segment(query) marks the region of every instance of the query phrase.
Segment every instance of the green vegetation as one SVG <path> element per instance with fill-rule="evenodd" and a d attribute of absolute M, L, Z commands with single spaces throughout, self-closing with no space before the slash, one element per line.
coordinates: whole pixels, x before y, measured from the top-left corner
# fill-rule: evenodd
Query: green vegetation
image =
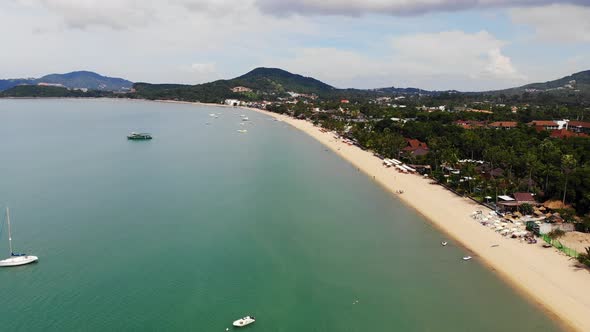
<path fill-rule="evenodd" d="M 112 97 L 113 95 L 111 92 L 93 91 L 84 92 L 79 90 L 70 90 L 65 88 L 49 86 L 26 85 L 22 85 L 11 88 L 0 93 L 0 97 L 26 98 L 31 97 L 43 97 L 47 98 L 68 97 L 70 98 L 75 97 L 84 97 L 88 98 L 103 97 Z"/>
<path fill-rule="evenodd" d="M 525 203 L 520 206 L 519 207 L 519 211 L 524 215 L 529 215 L 533 214 L 534 210 L 533 206 L 531 204 Z"/>
<path fill-rule="evenodd" d="M 244 75 L 228 81 L 232 86 L 243 86 L 248 87 L 256 91 L 262 91 L 268 93 L 283 93 L 287 91 L 292 91 L 304 94 L 320 94 L 333 91 L 335 88 L 316 79 L 295 74 L 280 69 L 270 68 L 257 68 Z"/>
<path fill-rule="evenodd" d="M 587 247 L 585 253 L 580 253 L 578 257 L 578 261 L 583 264 L 584 264 L 589 267 L 590 267 L 590 247 Z"/>
<path fill-rule="evenodd" d="M 559 229 L 555 229 L 547 234 L 550 239 L 553 240 L 557 240 L 564 236 L 565 234 L 565 232 L 563 230 Z"/>

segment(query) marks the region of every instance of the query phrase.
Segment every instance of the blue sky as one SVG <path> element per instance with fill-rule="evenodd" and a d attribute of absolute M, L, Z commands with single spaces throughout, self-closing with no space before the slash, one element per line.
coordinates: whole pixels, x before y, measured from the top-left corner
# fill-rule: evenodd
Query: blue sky
<path fill-rule="evenodd" d="M 0 2 L 0 28 L 6 32 L 0 35 L 3 59 L 0 63 L 0 74 L 3 78 L 40 76 L 49 73 L 79 70 L 92 70 L 106 75 L 123 77 L 134 81 L 196 83 L 238 76 L 258 66 L 277 67 L 317 78 L 338 87 L 371 88 L 389 86 L 411 86 L 429 89 L 483 90 L 503 88 L 539 81 L 551 80 L 590 68 L 590 0 L 553 1 L 548 0 L 217 0 L 7 0 Z"/>

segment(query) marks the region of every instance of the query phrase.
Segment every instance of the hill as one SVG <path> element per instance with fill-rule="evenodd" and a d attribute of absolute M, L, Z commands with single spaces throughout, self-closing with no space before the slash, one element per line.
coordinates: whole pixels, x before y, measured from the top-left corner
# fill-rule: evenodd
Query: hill
<path fill-rule="evenodd" d="M 107 77 L 90 71 L 77 71 L 63 74 L 52 74 L 44 76 L 40 78 L 20 79 L 8 79 L 0 80 L 0 92 L 19 85 L 36 85 L 40 83 L 59 84 L 71 89 L 83 89 L 107 91 L 126 91 L 132 88 L 133 83 L 127 80 L 120 78 Z"/>
<path fill-rule="evenodd" d="M 253 70 L 241 76 L 228 81 L 233 85 L 244 86 L 256 90 L 261 90 L 269 92 L 282 92 L 291 91 L 299 93 L 313 94 L 320 94 L 336 90 L 335 88 L 325 83 L 313 78 L 291 73 L 281 69 L 273 68 L 267 68 L 261 67 Z"/>
<path fill-rule="evenodd" d="M 68 88 L 85 88 L 91 90 L 116 91 L 128 90 L 132 87 L 133 83 L 127 80 L 120 78 L 107 77 L 90 71 L 76 71 L 64 74 L 52 74 L 44 76 L 35 81 L 39 82 L 56 84 L 60 84 Z"/>
<path fill-rule="evenodd" d="M 169 99 L 188 100 L 206 102 L 218 102 L 224 99 L 237 98 L 248 100 L 275 99 L 279 97 L 288 96 L 288 92 L 294 92 L 302 94 L 309 94 L 324 95 L 338 90 L 327 84 L 313 78 L 291 73 L 281 69 L 273 68 L 257 68 L 241 76 L 227 80 L 220 80 L 208 83 L 194 85 L 160 84 L 137 83 L 133 86 L 137 91 L 135 95 L 142 98 L 153 99 Z M 236 87 L 244 87 L 252 90 L 238 93 L 231 90 Z"/>
<path fill-rule="evenodd" d="M 514 89 L 518 90 L 533 91 L 538 91 L 543 92 L 555 90 L 557 91 L 562 90 L 570 90 L 574 91 L 578 90 L 581 92 L 590 90 L 590 70 L 580 72 L 555 80 L 542 83 L 533 83 Z"/>
<path fill-rule="evenodd" d="M 570 104 L 573 103 L 587 105 L 590 98 L 590 69 L 570 75 L 556 80 L 539 83 L 533 83 L 518 87 L 508 89 L 483 92 L 474 94 L 481 94 L 493 96 L 503 95 L 508 96 L 518 96 L 524 101 L 550 101 L 558 103 Z"/>

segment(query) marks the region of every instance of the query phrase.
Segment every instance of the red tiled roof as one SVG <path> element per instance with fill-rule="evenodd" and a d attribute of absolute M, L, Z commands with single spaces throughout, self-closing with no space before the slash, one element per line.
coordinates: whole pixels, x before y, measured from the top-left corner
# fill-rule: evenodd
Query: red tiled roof
<path fill-rule="evenodd" d="M 494 122 L 489 125 L 491 127 L 492 127 L 511 128 L 516 127 L 518 123 L 516 122 L 508 121 L 504 121 L 506 122 Z"/>
<path fill-rule="evenodd" d="M 570 121 L 568 125 L 570 127 L 575 127 L 590 128 L 590 122 L 574 121 Z"/>
<path fill-rule="evenodd" d="M 519 202 L 535 202 L 535 200 L 532 194 L 530 193 L 514 193 L 513 195 L 516 201 Z"/>
<path fill-rule="evenodd" d="M 410 153 L 414 155 L 420 156 L 425 155 L 429 153 L 429 149 L 426 143 L 420 141 L 416 139 L 409 139 L 407 138 L 405 139 L 408 144 L 408 146 L 403 149 L 405 151 Z"/>
<path fill-rule="evenodd" d="M 558 124 L 554 121 L 538 120 L 534 120 L 529 124 L 536 126 L 555 126 Z"/>
<path fill-rule="evenodd" d="M 565 129 L 557 130 L 556 130 L 552 132 L 550 137 L 555 138 L 560 138 L 579 137 L 590 137 L 586 134 L 582 133 L 575 133 L 564 128 Z"/>

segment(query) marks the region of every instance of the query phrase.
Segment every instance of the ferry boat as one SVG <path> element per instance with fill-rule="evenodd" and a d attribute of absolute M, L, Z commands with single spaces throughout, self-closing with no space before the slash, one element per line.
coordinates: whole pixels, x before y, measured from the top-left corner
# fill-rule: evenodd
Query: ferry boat
<path fill-rule="evenodd" d="M 236 327 L 243 327 L 251 324 L 255 322 L 255 317 L 253 316 L 248 316 L 241 318 L 233 322 L 233 326 Z"/>
<path fill-rule="evenodd" d="M 152 138 L 151 134 L 147 133 L 137 133 L 133 132 L 126 137 L 130 140 L 151 140 Z"/>

